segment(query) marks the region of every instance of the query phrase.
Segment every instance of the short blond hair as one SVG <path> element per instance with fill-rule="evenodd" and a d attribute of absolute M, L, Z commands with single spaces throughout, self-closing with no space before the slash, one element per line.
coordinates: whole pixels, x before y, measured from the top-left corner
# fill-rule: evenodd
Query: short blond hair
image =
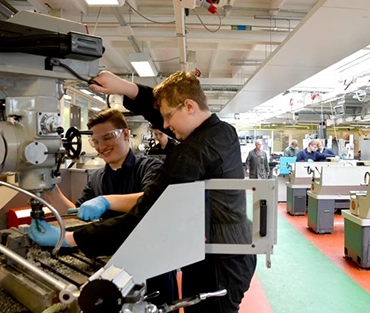
<path fill-rule="evenodd" d="M 200 82 L 196 76 L 191 72 L 177 71 L 162 82 L 154 88 L 153 93 L 155 100 L 155 107 L 159 108 L 162 102 L 165 101 L 169 107 L 175 107 L 182 103 L 187 99 L 194 100 L 198 105 L 200 110 L 204 111 L 209 110 L 207 103 L 207 99 L 201 87 Z"/>
<path fill-rule="evenodd" d="M 318 145 L 318 140 L 314 139 L 312 139 L 308 144 L 309 146 L 314 145 Z"/>

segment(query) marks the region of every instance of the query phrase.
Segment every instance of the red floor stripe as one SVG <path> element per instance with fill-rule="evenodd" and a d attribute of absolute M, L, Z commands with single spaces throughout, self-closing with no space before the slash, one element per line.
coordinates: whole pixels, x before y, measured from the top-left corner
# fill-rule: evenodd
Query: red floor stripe
<path fill-rule="evenodd" d="M 292 216 L 286 212 L 286 203 L 279 203 L 278 208 L 279 213 L 283 217 L 332 261 L 363 288 L 370 293 L 370 270 L 359 269 L 354 262 L 344 258 L 344 221 L 342 216 L 337 214 L 334 215 L 334 230 L 332 234 L 317 234 L 308 228 L 307 223 L 307 216 Z"/>
<path fill-rule="evenodd" d="M 272 313 L 272 309 L 271 309 L 262 287 L 256 275 L 254 275 L 249 290 L 245 294 L 242 303 L 241 302 L 239 313 Z M 182 278 L 182 274 L 179 270 L 177 277 L 179 288 L 179 294 L 180 298 L 182 297 L 181 286 Z M 185 311 L 182 309 L 180 309 L 180 313 L 182 313 Z"/>
<path fill-rule="evenodd" d="M 240 308 L 239 313 L 272 313 L 272 310 L 267 299 L 262 287 L 258 279 L 257 275 L 254 275 L 251 284 L 250 289 L 245 293 L 244 298 L 241 304 Z"/>

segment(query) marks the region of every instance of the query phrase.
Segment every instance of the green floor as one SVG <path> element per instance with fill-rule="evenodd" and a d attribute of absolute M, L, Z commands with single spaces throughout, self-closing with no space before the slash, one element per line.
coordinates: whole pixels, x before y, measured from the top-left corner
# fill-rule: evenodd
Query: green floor
<path fill-rule="evenodd" d="M 370 295 L 358 285 L 286 221 L 279 215 L 278 220 L 278 242 L 274 249 L 272 257 L 272 266 L 269 270 L 265 266 L 265 258 L 261 255 L 258 260 L 257 274 L 273 312 L 280 313 L 370 313 Z"/>

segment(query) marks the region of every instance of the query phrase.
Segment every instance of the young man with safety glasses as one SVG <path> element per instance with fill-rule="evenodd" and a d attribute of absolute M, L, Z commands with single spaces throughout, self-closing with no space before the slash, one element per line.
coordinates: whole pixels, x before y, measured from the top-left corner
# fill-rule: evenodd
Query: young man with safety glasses
<path fill-rule="evenodd" d="M 89 142 L 96 150 L 101 158 L 106 162 L 105 166 L 93 172 L 90 176 L 81 196 L 74 203 L 67 199 L 56 185 L 53 191 L 47 193 L 48 199 L 58 211 L 78 207 L 78 217 L 83 220 L 106 219 L 121 215 L 129 210 L 143 193 L 144 188 L 155 178 L 157 171 L 162 164 L 160 160 L 148 157 L 136 156 L 130 148 L 130 136 L 128 126 L 122 112 L 114 109 L 108 109 L 99 112 L 88 121 L 87 126 L 92 132 Z M 147 280 L 147 292 L 160 291 L 160 296 L 156 299 L 156 303 L 171 302 L 178 299 L 177 277 L 175 270 Z"/>
<path fill-rule="evenodd" d="M 123 115 L 120 111 L 113 109 L 108 109 L 100 112 L 95 115 L 88 121 L 87 126 L 92 132 L 89 141 L 90 145 L 96 150 L 99 155 L 106 163 L 105 167 L 98 169 L 91 174 L 88 181 L 80 196 L 75 203 L 66 198 L 57 186 L 51 191 L 46 194 L 46 196 L 53 206 L 60 212 L 64 212 L 69 208 L 79 207 L 78 214 L 79 218 L 85 221 L 116 216 L 128 211 L 142 194 L 145 187 L 155 176 L 157 170 L 162 164 L 162 162 L 153 158 L 135 156 L 133 152 L 130 148 L 130 136 L 127 123 Z"/>
<path fill-rule="evenodd" d="M 77 246 L 87 255 L 100 255 L 113 254 L 130 234 L 168 185 L 211 179 L 233 178 L 244 179 L 244 172 L 240 155 L 240 147 L 236 130 L 230 125 L 219 120 L 217 116 L 209 111 L 205 95 L 197 78 L 191 73 L 177 72 L 170 76 L 154 89 L 126 81 L 105 70 L 95 79 L 101 86 L 90 86 L 94 91 L 109 94 L 124 94 L 125 107 L 134 112 L 142 115 L 155 126 L 169 134 L 173 134 L 181 141 L 166 158 L 155 179 L 144 189 L 144 194 L 130 211 L 124 216 L 110 219 L 105 222 L 94 223 L 74 232 L 67 233 L 65 240 L 71 246 Z M 207 300 L 186 308 L 184 313 L 237 313 L 245 291 L 248 290 L 256 265 L 256 255 L 227 255 L 207 254 L 204 260 L 182 268 L 182 294 L 183 298 L 227 288 L 228 294 L 215 300 Z M 210 243 L 251 244 L 251 224 L 246 215 L 246 198 L 244 190 L 210 190 L 206 195 L 206 241 Z M 42 235 L 32 234 L 30 237 L 42 242 Z M 105 235 L 105 231 L 118 234 L 114 237 Z M 176 210 L 176 203 L 172 209 Z"/>

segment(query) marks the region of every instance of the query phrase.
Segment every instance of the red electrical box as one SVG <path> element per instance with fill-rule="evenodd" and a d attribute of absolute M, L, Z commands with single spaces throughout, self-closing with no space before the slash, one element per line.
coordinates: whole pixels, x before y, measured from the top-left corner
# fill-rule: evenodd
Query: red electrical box
<path fill-rule="evenodd" d="M 8 221 L 7 226 L 8 228 L 13 227 L 17 227 L 22 224 L 31 224 L 31 215 L 30 217 L 31 212 L 31 208 L 29 207 L 25 207 L 21 208 L 14 208 L 9 210 L 8 215 Z M 49 216 L 53 215 L 49 208 L 45 207 L 43 207 L 44 213 L 45 211 L 45 216 Z"/>

